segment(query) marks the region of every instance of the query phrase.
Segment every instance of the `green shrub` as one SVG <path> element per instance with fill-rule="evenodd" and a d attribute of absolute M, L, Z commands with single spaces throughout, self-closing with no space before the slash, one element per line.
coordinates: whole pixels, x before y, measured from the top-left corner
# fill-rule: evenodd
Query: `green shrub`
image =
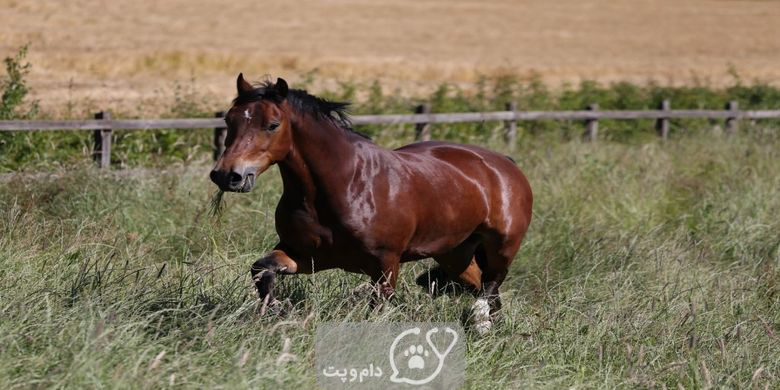
<path fill-rule="evenodd" d="M 28 44 L 20 48 L 14 57 L 6 57 L 4 60 L 6 75 L 2 80 L 0 87 L 2 90 L 2 101 L 0 101 L 0 120 L 21 119 L 28 119 L 34 117 L 38 111 L 38 102 L 34 101 L 28 107 L 24 107 L 25 99 L 29 91 L 29 89 L 24 79 L 29 72 L 32 64 L 24 62 L 28 49 Z"/>

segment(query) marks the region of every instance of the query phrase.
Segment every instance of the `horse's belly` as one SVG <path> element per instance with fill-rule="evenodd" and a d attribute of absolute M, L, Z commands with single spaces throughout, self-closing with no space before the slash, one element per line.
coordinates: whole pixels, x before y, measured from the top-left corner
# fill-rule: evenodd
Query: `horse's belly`
<path fill-rule="evenodd" d="M 461 244 L 473 234 L 485 221 L 486 209 L 482 204 L 472 203 L 469 207 L 457 208 L 447 202 L 440 202 L 435 206 L 429 207 L 426 217 L 420 220 L 409 243 L 407 251 L 410 255 L 429 256 L 446 253 Z"/>
<path fill-rule="evenodd" d="M 466 240 L 472 233 L 466 233 L 464 234 L 454 234 L 438 236 L 430 238 L 417 239 L 410 243 L 409 247 L 405 252 L 403 257 L 407 257 L 411 259 L 416 259 L 430 257 L 450 252 L 454 248 L 455 248 Z"/>

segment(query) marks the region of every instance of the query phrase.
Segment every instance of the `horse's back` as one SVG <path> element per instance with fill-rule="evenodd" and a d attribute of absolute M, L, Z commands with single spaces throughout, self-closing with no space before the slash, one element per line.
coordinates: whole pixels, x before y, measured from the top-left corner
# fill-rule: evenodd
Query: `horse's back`
<path fill-rule="evenodd" d="M 472 172 L 489 176 L 502 181 L 511 188 L 507 189 L 523 192 L 529 192 L 528 196 L 531 196 L 528 180 L 512 158 L 479 146 L 438 141 L 428 141 L 410 144 L 393 150 L 394 152 L 409 162 L 421 159 L 442 163 L 457 170 L 462 173 Z M 524 197 L 526 194 L 515 194 Z M 489 183 L 481 183 L 485 186 Z"/>
<path fill-rule="evenodd" d="M 481 201 L 460 205 L 462 212 L 469 214 L 468 208 L 484 209 L 480 226 L 494 230 L 503 235 L 523 236 L 530 222 L 533 198 L 530 185 L 527 179 L 511 158 L 478 146 L 432 141 L 411 144 L 394 150 L 397 155 L 409 163 L 427 166 L 418 170 L 429 177 L 432 182 L 446 183 L 446 188 L 441 189 L 442 197 L 449 199 L 458 199 L 469 198 L 472 193 Z"/>

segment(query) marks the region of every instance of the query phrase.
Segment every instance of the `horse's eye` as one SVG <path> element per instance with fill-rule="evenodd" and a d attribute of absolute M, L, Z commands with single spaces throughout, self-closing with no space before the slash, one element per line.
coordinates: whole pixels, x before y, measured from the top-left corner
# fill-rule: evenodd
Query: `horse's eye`
<path fill-rule="evenodd" d="M 269 124 L 267 128 L 268 131 L 274 131 L 278 128 L 280 124 L 277 122 L 273 122 Z"/>

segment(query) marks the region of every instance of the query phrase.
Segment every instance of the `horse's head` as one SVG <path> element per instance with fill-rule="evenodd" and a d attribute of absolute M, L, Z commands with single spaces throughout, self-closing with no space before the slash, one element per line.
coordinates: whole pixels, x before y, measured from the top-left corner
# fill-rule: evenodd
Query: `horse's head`
<path fill-rule="evenodd" d="M 274 84 L 269 84 L 259 87 L 253 87 L 239 74 L 237 81 L 238 95 L 229 111 L 225 115 L 227 134 L 225 141 L 225 150 L 218 160 L 210 175 L 211 180 L 224 191 L 247 192 L 254 186 L 255 178 L 275 163 L 285 158 L 292 146 L 292 136 L 286 101 L 289 85 L 281 78 Z"/>

